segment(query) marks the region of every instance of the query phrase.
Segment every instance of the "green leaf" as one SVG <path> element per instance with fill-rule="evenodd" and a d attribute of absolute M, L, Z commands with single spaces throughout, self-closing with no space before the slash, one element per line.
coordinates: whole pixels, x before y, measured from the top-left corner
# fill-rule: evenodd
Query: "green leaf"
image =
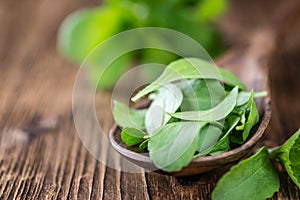
<path fill-rule="evenodd" d="M 116 101 L 114 101 L 114 105 L 113 116 L 116 123 L 121 127 L 131 127 L 139 129 L 144 129 L 145 127 L 144 120 L 145 122 L 145 114 L 146 116 L 147 109 L 143 109 L 139 110 L 129 108 L 128 106 L 120 102 Z"/>
<path fill-rule="evenodd" d="M 143 138 L 146 134 L 146 133 L 138 129 L 130 127 L 126 127 L 122 129 L 121 136 L 122 141 L 128 145 L 129 146 L 133 146 L 141 142 Z"/>
<path fill-rule="evenodd" d="M 183 97 L 181 90 L 176 86 L 173 84 L 168 84 L 168 85 L 161 87 L 158 91 L 158 93 L 152 102 L 147 112 L 146 111 L 145 122 L 146 129 L 148 134 L 152 135 L 153 132 L 158 129 L 164 125 L 170 120 L 171 116 L 165 113 L 172 113 L 176 111 L 179 107 L 181 104 Z"/>
<path fill-rule="evenodd" d="M 216 80 L 210 79 L 193 79 L 187 81 L 185 80 L 175 84 L 181 89 L 181 90 L 183 94 L 183 100 L 180 108 L 182 112 L 183 111 L 202 110 L 206 110 L 211 108 L 215 106 L 222 101 L 225 97 L 225 92 L 224 88 L 220 82 Z"/>
<path fill-rule="evenodd" d="M 236 106 L 241 106 L 245 104 L 249 101 L 251 94 L 251 92 L 248 92 L 242 91 L 240 92 L 239 92 L 237 100 L 237 102 Z"/>
<path fill-rule="evenodd" d="M 73 13 L 66 18 L 62 24 L 59 31 L 58 42 L 59 48 L 62 53 L 67 57 L 76 62 L 81 63 L 88 54 L 100 43 L 106 39 L 119 31 L 121 17 L 119 12 L 111 7 L 105 6 L 101 6 L 101 7 L 89 9 L 80 10 Z"/>
<path fill-rule="evenodd" d="M 285 167 L 289 175 L 295 184 L 300 188 L 300 129 L 292 135 L 281 147 L 273 152 L 272 151 L 272 156 L 278 159 Z"/>
<path fill-rule="evenodd" d="M 168 172 L 180 171 L 183 167 L 188 165 L 193 158 L 194 154 L 198 150 L 199 146 L 199 131 L 208 123 L 204 122 L 175 122 L 164 126 L 155 133 L 150 139 L 148 143 L 148 147 L 150 158 L 158 168 Z"/>
<path fill-rule="evenodd" d="M 231 141 L 235 143 L 241 144 L 245 142 L 246 141 L 253 126 L 259 121 L 259 117 L 255 101 L 254 100 L 254 92 L 251 92 L 251 95 L 249 100 L 246 106 L 242 106 L 245 108 L 244 112 L 241 116 L 241 120 L 242 124 L 236 127 L 236 131 L 232 135 Z M 237 130 L 241 130 L 242 131 L 239 131 Z"/>
<path fill-rule="evenodd" d="M 200 111 L 188 111 L 175 113 L 170 115 L 173 117 L 186 120 L 201 121 L 217 121 L 221 119 L 224 119 L 234 108 L 236 104 L 238 93 L 238 87 L 236 86 L 224 99 L 224 100 L 214 107 L 208 110 Z"/>
<path fill-rule="evenodd" d="M 249 113 L 247 119 L 245 123 L 245 127 L 243 133 L 242 132 L 243 142 L 245 142 L 246 141 L 253 126 L 259 121 L 259 117 L 255 101 L 254 100 L 254 92 L 252 92 L 252 94 L 248 103 L 248 109 Z"/>
<path fill-rule="evenodd" d="M 139 145 L 139 149 L 142 150 L 146 149 L 148 146 L 148 144 L 149 138 L 145 140 Z"/>
<path fill-rule="evenodd" d="M 237 106 L 241 106 L 247 103 L 249 100 L 251 96 L 252 92 L 249 92 L 241 91 L 238 96 L 237 103 L 236 107 Z M 255 92 L 254 94 L 254 98 L 259 98 L 267 96 L 267 91 L 263 91 L 261 92 Z"/>
<path fill-rule="evenodd" d="M 240 117 L 233 115 L 231 116 L 229 116 L 225 123 L 227 123 L 229 127 L 229 129 L 227 131 L 216 144 L 210 152 L 210 155 L 216 155 L 221 153 L 226 152 L 230 150 L 230 140 L 229 138 L 230 134 L 232 131 L 236 126 L 240 120 Z"/>
<path fill-rule="evenodd" d="M 211 150 L 216 144 L 222 133 L 222 130 L 219 128 L 212 125 L 207 125 L 209 126 L 206 126 L 200 130 L 199 139 L 199 145 L 197 157 L 203 156 L 209 153 Z"/>
<path fill-rule="evenodd" d="M 268 157 L 268 153 L 267 148 L 263 147 L 254 155 L 242 161 L 238 164 L 230 169 L 218 182 L 217 185 L 212 194 L 212 200 L 248 200 L 259 200 L 263 200 L 272 197 L 275 192 L 279 190 L 279 179 L 278 175 Z"/>
<path fill-rule="evenodd" d="M 211 63 L 198 58 L 183 58 L 185 59 L 180 59 L 169 64 L 164 71 L 161 76 L 134 96 L 131 101 L 136 101 L 145 95 L 156 90 L 163 85 L 179 80 L 184 79 L 195 79 L 199 78 L 206 79 L 214 79 L 218 80 L 223 81 L 228 84 L 233 86 L 237 86 L 244 91 L 246 89 L 245 85 L 238 80 L 234 75 L 227 71 L 223 69 L 218 67 Z"/>

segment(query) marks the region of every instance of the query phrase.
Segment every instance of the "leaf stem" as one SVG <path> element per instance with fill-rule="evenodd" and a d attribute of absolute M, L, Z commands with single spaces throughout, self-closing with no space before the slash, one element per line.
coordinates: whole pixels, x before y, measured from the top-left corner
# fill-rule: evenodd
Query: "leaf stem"
<path fill-rule="evenodd" d="M 259 98 L 264 97 L 268 95 L 268 92 L 266 91 L 262 91 L 260 92 L 255 92 L 254 97 L 255 98 Z"/>

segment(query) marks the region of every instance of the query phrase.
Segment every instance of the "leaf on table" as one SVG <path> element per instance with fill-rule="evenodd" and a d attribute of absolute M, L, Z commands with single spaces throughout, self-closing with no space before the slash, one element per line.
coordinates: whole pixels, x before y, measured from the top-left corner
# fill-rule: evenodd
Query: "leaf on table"
<path fill-rule="evenodd" d="M 122 141 L 128 145 L 129 146 L 133 146 L 141 142 L 144 137 L 145 135 L 146 137 L 146 133 L 139 129 L 134 128 L 130 127 L 124 127 L 121 132 L 121 137 Z"/>
<path fill-rule="evenodd" d="M 139 129 L 145 129 L 145 124 L 144 124 L 146 112 L 147 112 L 147 109 L 140 109 L 142 110 L 132 109 L 130 108 L 126 105 L 120 102 L 116 101 L 114 101 L 114 105 L 113 116 L 116 123 L 118 125 L 121 127 L 131 127 Z"/>
<path fill-rule="evenodd" d="M 169 84 L 164 86 L 159 89 L 157 94 L 147 110 L 145 118 L 145 126 L 148 134 L 152 135 L 153 132 L 161 127 L 167 123 L 171 118 L 172 117 L 166 113 L 173 113 L 178 109 L 181 104 L 183 97 L 181 90 L 175 85 L 173 84 Z"/>
<path fill-rule="evenodd" d="M 132 99 L 132 101 L 136 101 L 142 97 L 156 90 L 163 85 L 170 83 L 174 81 L 185 79 L 199 79 L 197 78 L 206 79 L 214 79 L 222 81 L 230 85 L 237 86 L 244 91 L 246 89 L 245 85 L 238 80 L 233 74 L 221 68 L 219 68 L 212 63 L 203 60 L 198 58 L 183 58 L 185 59 L 180 59 L 169 64 L 164 71 L 161 76 L 149 85 L 135 95 Z"/>
<path fill-rule="evenodd" d="M 272 151 L 273 157 L 274 157 L 278 159 L 285 167 L 289 175 L 295 184 L 300 188 L 300 129 L 292 135 L 281 147 L 273 152 Z"/>
<path fill-rule="evenodd" d="M 194 154 L 198 150 L 199 146 L 199 131 L 208 123 L 204 122 L 176 122 L 174 123 L 168 124 L 163 127 L 154 134 L 150 139 L 148 143 L 148 147 L 150 158 L 158 168 L 168 172 L 180 171 L 183 167 L 188 165 L 193 158 Z"/>
<path fill-rule="evenodd" d="M 267 149 L 263 146 L 257 153 L 234 166 L 219 180 L 216 187 L 212 193 L 212 199 L 215 200 L 254 200 L 264 200 L 273 196 L 274 193 L 278 191 L 280 186 L 279 181 L 279 177 L 268 157 L 268 153 Z"/>
<path fill-rule="evenodd" d="M 192 111 L 178 112 L 170 115 L 173 117 L 185 120 L 202 121 L 217 121 L 223 119 L 231 113 L 231 112 L 234 108 L 236 104 L 238 93 L 238 87 L 236 86 L 219 104 L 212 108 L 207 110 L 201 111 Z"/>

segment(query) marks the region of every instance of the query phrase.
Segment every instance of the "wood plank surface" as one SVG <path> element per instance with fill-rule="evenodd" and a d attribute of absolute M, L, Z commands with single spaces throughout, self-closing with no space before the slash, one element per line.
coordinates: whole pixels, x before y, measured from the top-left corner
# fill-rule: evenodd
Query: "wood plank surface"
<path fill-rule="evenodd" d="M 0 123 L 0 199 L 138 199 L 208 199 L 217 181 L 227 169 L 187 178 L 177 178 L 151 173 L 133 174 L 120 172 L 105 166 L 90 155 L 78 138 L 72 117 L 71 100 L 73 83 L 78 68 L 59 55 L 56 48 L 56 36 L 59 25 L 65 16 L 78 8 L 97 5 L 99 1 L 69 0 L 39 0 L 14 1 L 0 0 L 0 7 Z M 268 145 L 277 145 L 268 143 L 270 137 L 279 144 L 290 134 L 300 127 L 300 97 L 298 79 L 300 72 L 300 41 L 293 48 L 287 47 L 290 43 L 287 38 L 282 49 L 275 51 L 270 65 L 272 66 L 271 75 L 272 102 L 273 116 L 265 140 Z M 287 175 L 285 171 L 278 167 L 280 171 L 281 187 L 280 192 L 274 195 L 273 199 L 300 199 L 300 191 Z M 98 94 L 97 103 L 98 113 L 106 117 L 100 122 L 107 133 L 113 123 L 109 107 L 110 103 L 110 92 Z"/>

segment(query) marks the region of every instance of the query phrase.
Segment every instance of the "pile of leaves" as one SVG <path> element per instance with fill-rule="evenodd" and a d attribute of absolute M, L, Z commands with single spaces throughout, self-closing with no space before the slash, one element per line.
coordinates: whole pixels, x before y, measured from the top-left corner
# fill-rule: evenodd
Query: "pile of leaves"
<path fill-rule="evenodd" d="M 230 150 L 235 146 L 242 144 L 246 141 L 250 134 L 250 130 L 259 120 L 259 118 L 254 98 L 266 95 L 263 93 L 245 92 L 246 88 L 233 74 L 206 61 L 196 58 L 184 58 L 173 62 L 167 66 L 163 73 L 156 80 L 136 94 L 132 99 L 134 102 L 147 95 L 151 102 L 150 106 L 145 109 L 135 110 L 120 102 L 115 102 L 113 114 L 116 123 L 122 128 L 121 137 L 124 143 L 130 146 L 135 146 L 141 150 L 147 150 L 152 161 L 158 168 L 168 172 L 178 171 L 189 164 L 193 158 L 202 156 L 219 154 Z"/>

